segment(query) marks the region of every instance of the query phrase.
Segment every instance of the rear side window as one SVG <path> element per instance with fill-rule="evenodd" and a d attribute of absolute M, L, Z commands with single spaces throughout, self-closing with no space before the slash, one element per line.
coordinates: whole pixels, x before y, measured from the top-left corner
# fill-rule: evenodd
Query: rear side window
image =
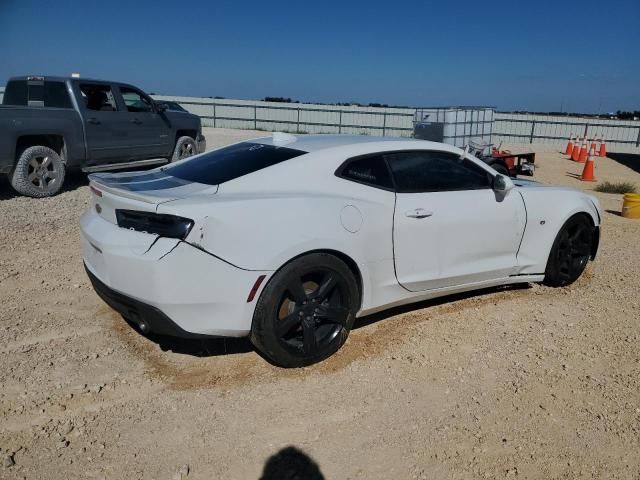
<path fill-rule="evenodd" d="M 305 154 L 306 152 L 289 148 L 245 142 L 206 153 L 164 169 L 165 173 L 184 180 L 212 185 L 220 184 Z"/>
<path fill-rule="evenodd" d="M 71 102 L 64 82 L 56 81 L 45 81 L 39 79 L 37 80 L 20 80 L 8 82 L 3 100 L 3 105 L 26 106 L 39 106 L 61 108 L 71 108 Z"/>
<path fill-rule="evenodd" d="M 427 151 L 416 151 L 390 154 L 386 156 L 393 175 L 398 192 L 410 193 L 415 192 L 427 192 L 473 190 L 491 188 L 492 177 L 490 173 L 466 159 L 460 159 L 458 155 L 449 152 Z"/>
<path fill-rule="evenodd" d="M 45 107 L 66 108 L 71 108 L 71 103 L 65 83 L 54 81 L 45 81 L 44 86 L 44 103 Z"/>
<path fill-rule="evenodd" d="M 93 111 L 116 111 L 117 109 L 113 92 L 109 85 L 101 84 L 80 84 L 79 86 L 86 108 Z"/>
<path fill-rule="evenodd" d="M 7 83 L 6 88 L 4 93 L 3 102 L 4 105 L 21 106 L 26 106 L 27 104 L 28 93 L 27 92 L 27 84 L 26 80 L 22 81 L 18 80 L 14 80 Z"/>
<path fill-rule="evenodd" d="M 358 158 L 351 160 L 342 167 L 336 174 L 341 177 L 355 182 L 386 189 L 393 189 L 392 179 L 385 161 L 382 155 L 377 155 Z"/>

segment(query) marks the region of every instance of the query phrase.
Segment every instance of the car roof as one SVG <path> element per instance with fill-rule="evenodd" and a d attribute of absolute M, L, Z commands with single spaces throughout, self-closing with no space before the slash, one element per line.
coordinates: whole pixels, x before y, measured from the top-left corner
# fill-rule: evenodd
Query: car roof
<path fill-rule="evenodd" d="M 309 153 L 330 148 L 370 143 L 391 142 L 403 142 L 415 140 L 410 138 L 361 135 L 344 135 L 322 134 L 294 135 L 284 134 L 281 140 L 274 136 L 268 137 L 264 137 L 248 140 L 248 142 L 285 147 Z"/>
<path fill-rule="evenodd" d="M 270 137 L 263 137 L 247 140 L 247 142 L 263 144 L 289 148 L 310 153 L 332 148 L 343 147 L 347 147 L 370 144 L 375 144 L 376 149 L 380 148 L 382 150 L 393 149 L 395 144 L 403 144 L 402 149 L 406 149 L 408 144 L 415 144 L 416 149 L 432 149 L 453 151 L 458 150 L 449 145 L 406 137 L 374 136 L 367 135 L 333 134 L 308 134 L 302 135 L 276 134 Z M 275 135 L 280 135 L 279 139 Z"/>

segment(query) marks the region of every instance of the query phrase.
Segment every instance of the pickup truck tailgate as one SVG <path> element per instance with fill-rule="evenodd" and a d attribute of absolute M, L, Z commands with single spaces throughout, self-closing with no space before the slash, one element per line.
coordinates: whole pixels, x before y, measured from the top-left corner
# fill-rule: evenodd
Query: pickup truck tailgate
<path fill-rule="evenodd" d="M 121 209 L 156 212 L 159 204 L 198 194 L 216 194 L 218 185 L 209 185 L 186 181 L 166 174 L 159 169 L 149 171 L 139 172 L 105 173 L 89 175 L 90 185 L 92 193 L 92 203 L 91 208 L 95 208 L 97 213 L 103 218 L 111 223 L 117 224 L 115 209 Z"/>

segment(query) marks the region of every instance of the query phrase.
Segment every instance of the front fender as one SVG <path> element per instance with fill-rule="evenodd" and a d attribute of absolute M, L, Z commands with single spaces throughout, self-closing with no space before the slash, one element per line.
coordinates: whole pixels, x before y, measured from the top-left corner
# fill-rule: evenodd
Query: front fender
<path fill-rule="evenodd" d="M 518 189 L 525 203 L 527 215 L 525 230 L 518 254 L 519 274 L 540 274 L 544 273 L 549 255 L 554 241 L 560 229 L 569 218 L 580 213 L 586 214 L 591 218 L 593 225 L 599 229 L 601 216 L 598 200 L 594 197 L 583 192 L 576 190 L 545 188 Z M 591 255 L 595 257 L 595 252 Z"/>

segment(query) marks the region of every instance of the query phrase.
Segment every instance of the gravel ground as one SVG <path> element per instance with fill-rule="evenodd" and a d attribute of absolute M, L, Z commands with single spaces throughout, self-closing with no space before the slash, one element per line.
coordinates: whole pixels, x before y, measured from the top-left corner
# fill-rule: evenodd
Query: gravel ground
<path fill-rule="evenodd" d="M 259 479 L 270 456 L 291 445 L 311 456 L 326 479 L 542 478 L 640 478 L 640 377 L 639 324 L 640 222 L 620 218 L 621 195 L 598 194 L 606 212 L 599 256 L 579 282 L 567 288 L 552 289 L 537 285 L 493 290 L 430 302 L 361 320 L 340 353 L 319 365 L 299 370 L 284 370 L 271 366 L 255 353 L 247 341 L 184 342 L 143 338 L 102 302 L 91 289 L 81 264 L 78 220 L 90 196 L 86 184 L 80 176 L 58 197 L 36 200 L 14 196 L 3 179 L 0 188 L 0 479 Z M 580 169 L 557 153 L 547 152 L 538 156 L 537 179 L 592 189 L 571 176 Z M 640 187 L 640 174 L 607 159 L 598 160 L 596 174 L 602 180 L 632 180 Z M 209 147 L 265 133 L 208 129 Z"/>

